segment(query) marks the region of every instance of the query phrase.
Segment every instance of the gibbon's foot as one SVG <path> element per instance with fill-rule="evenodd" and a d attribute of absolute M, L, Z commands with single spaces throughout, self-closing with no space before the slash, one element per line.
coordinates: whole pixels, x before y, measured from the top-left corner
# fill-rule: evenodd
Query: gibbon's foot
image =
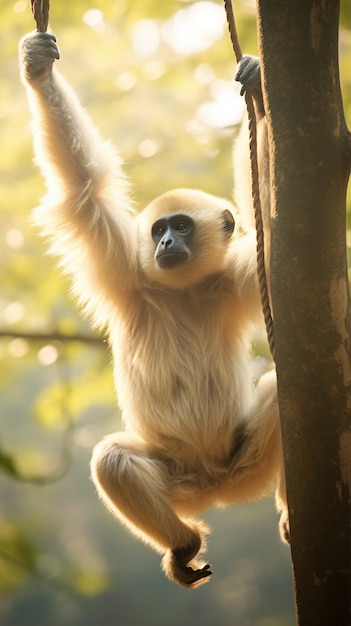
<path fill-rule="evenodd" d="M 170 579 L 187 588 L 193 588 L 207 581 L 207 578 L 212 575 L 209 564 L 202 565 L 202 563 L 194 562 L 194 566 L 199 565 L 200 567 L 195 569 L 188 564 L 193 554 L 189 557 L 190 550 L 186 548 L 170 551 L 166 554 L 163 560 L 163 567 L 166 574 Z"/>
<path fill-rule="evenodd" d="M 195 586 L 205 579 L 212 575 L 209 564 L 206 564 L 202 567 L 194 570 L 191 566 L 187 565 L 187 553 L 183 550 L 173 551 L 173 569 L 174 575 L 179 583 L 188 587 Z"/>
<path fill-rule="evenodd" d="M 284 513 L 282 513 L 279 523 L 279 526 L 280 536 L 283 543 L 290 544 L 290 530 L 288 514 Z"/>

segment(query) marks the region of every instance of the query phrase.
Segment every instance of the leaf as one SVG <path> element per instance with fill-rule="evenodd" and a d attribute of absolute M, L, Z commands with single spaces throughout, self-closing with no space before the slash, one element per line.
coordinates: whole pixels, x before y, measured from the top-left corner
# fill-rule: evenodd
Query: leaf
<path fill-rule="evenodd" d="M 12 456 L 3 450 L 0 449 L 0 470 L 1 470 L 10 475 L 17 478 L 19 477 L 19 474 L 14 460 Z"/>

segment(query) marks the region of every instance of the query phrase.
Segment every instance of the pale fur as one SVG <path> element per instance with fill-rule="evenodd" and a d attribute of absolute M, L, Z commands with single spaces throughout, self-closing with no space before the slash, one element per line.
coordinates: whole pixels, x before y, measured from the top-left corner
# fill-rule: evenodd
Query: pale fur
<path fill-rule="evenodd" d="M 51 251 L 60 258 L 61 267 L 72 276 L 75 292 L 95 324 L 107 328 L 113 352 L 116 387 L 127 431 L 108 435 L 94 449 L 91 465 L 92 477 L 100 496 L 110 510 L 135 534 L 164 554 L 163 567 L 170 578 L 185 586 L 195 586 L 207 580 L 208 566 L 193 559 L 205 546 L 206 526 L 193 516 L 211 506 L 250 501 L 269 491 L 281 476 L 281 443 L 274 371 L 265 375 L 254 388 L 250 371 L 249 326 L 260 314 L 260 302 L 256 277 L 255 234 L 249 230 L 243 234 L 238 227 L 231 238 L 223 237 L 222 211 L 234 209 L 229 202 L 195 190 L 174 190 L 160 196 L 139 214 L 134 212 L 120 160 L 109 143 L 103 142 L 68 85 L 52 66 L 54 59 L 52 44 L 47 36 L 34 33 L 25 38 L 20 46 L 22 79 L 27 87 L 33 115 L 36 159 L 47 180 L 48 193 L 34 215 L 35 222 L 50 239 Z M 195 222 L 191 260 L 175 269 L 161 270 L 155 260 L 155 246 L 151 238 L 151 226 L 158 217 L 175 212 L 187 213 Z M 281 480 L 278 490 L 279 507 L 285 508 L 284 484 Z"/>

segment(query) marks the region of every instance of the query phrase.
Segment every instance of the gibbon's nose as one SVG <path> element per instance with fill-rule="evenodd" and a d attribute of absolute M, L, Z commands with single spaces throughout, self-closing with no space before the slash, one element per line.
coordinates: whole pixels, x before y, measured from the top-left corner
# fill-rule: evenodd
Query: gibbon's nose
<path fill-rule="evenodd" d="M 165 234 L 161 241 L 162 246 L 166 249 L 173 245 L 173 239 L 170 232 L 170 229 L 168 229 Z"/>

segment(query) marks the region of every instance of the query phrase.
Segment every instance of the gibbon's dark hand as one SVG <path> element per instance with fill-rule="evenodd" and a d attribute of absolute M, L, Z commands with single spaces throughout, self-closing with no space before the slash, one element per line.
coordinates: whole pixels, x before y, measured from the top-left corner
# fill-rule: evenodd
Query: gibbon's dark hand
<path fill-rule="evenodd" d="M 235 80 L 241 83 L 242 87 L 240 93 L 242 96 L 246 92 L 252 93 L 261 90 L 261 86 L 260 63 L 259 58 L 249 55 L 244 55 L 240 61 L 238 65 L 237 70 L 235 76 Z"/>
<path fill-rule="evenodd" d="M 37 82 L 41 83 L 45 81 L 51 73 L 53 62 L 61 57 L 56 43 L 56 37 L 50 33 L 41 33 L 35 32 L 28 35 L 20 42 L 20 60 L 21 72 L 26 81 L 33 84 Z"/>
<path fill-rule="evenodd" d="M 235 77 L 235 80 L 241 83 L 242 87 L 241 88 L 240 94 L 243 95 L 247 93 L 251 95 L 255 104 L 257 121 L 265 115 L 265 113 L 262 92 L 261 80 L 260 63 L 259 59 L 260 58 L 248 55 L 244 55 L 238 65 Z"/>

